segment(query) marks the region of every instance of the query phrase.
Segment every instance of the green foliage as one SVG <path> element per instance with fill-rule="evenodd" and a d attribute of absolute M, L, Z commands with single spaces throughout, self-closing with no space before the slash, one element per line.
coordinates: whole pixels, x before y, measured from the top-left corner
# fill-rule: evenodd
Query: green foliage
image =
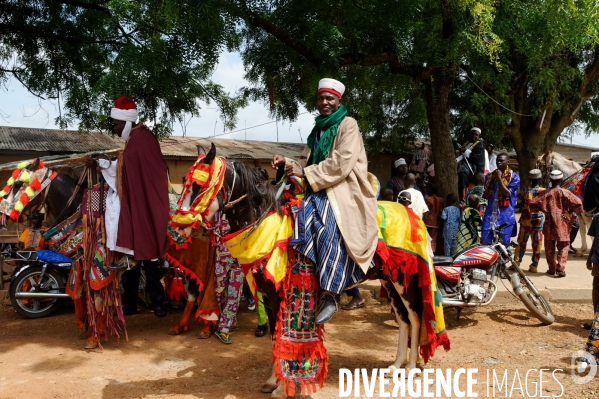
<path fill-rule="evenodd" d="M 63 128 L 78 122 L 81 130 L 107 129 L 109 111 L 114 99 L 120 95 L 128 95 L 136 100 L 142 120 L 154 122 L 154 130 L 160 137 L 170 134 L 174 122 L 186 114 L 199 115 L 200 101 L 216 103 L 227 128 L 234 127 L 236 110 L 248 102 L 241 93 L 232 97 L 209 79 L 218 62 L 219 54 L 225 49 L 232 50 L 240 44 L 235 21 L 219 11 L 218 0 L 153 0 L 137 1 L 117 0 L 102 2 L 91 0 L 6 0 L 0 6 L 1 21 L 0 26 L 0 82 L 13 75 L 32 92 L 43 98 L 60 98 L 66 110 L 56 121 Z"/>
<path fill-rule="evenodd" d="M 491 29 L 495 12 L 494 1 L 457 0 L 447 1 L 415 0 L 370 1 L 356 0 L 327 1 L 315 0 L 261 1 L 227 0 L 227 12 L 239 18 L 243 40 L 242 54 L 246 69 L 246 77 L 253 86 L 245 92 L 249 97 L 269 105 L 272 113 L 284 118 L 296 119 L 300 104 L 313 111 L 318 79 L 330 76 L 343 81 L 348 89 L 343 97 L 350 114 L 356 117 L 367 140 L 367 145 L 373 149 L 387 148 L 398 151 L 406 149 L 413 138 L 428 136 L 428 121 L 422 81 L 429 78 L 432 71 L 442 69 L 453 75 L 454 65 L 470 52 L 478 52 L 492 64 L 497 64 L 502 42 Z"/>

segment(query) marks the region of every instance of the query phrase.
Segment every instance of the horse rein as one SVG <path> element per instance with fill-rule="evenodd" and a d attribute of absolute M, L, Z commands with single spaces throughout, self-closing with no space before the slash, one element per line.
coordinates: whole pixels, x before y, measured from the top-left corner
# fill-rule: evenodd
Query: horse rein
<path fill-rule="evenodd" d="M 227 210 L 231 208 L 240 202 L 247 197 L 247 193 L 246 193 L 241 196 L 235 200 L 231 201 L 228 194 L 227 196 L 226 194 L 227 200 L 227 201 L 223 206 L 223 210 Z M 231 168 L 233 175 L 233 181 L 231 186 L 228 190 L 231 196 L 235 187 L 235 186 L 237 174 L 234 167 L 234 161 L 229 162 L 231 163 Z"/>

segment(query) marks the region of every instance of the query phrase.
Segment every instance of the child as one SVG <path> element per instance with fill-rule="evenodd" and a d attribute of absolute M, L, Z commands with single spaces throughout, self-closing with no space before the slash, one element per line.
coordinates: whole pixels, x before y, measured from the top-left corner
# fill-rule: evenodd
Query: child
<path fill-rule="evenodd" d="M 452 256 L 456 245 L 456 240 L 459 226 L 460 212 L 458 206 L 457 208 L 458 198 L 454 193 L 447 195 L 446 205 L 441 214 L 441 218 L 444 222 L 443 232 L 444 244 L 444 256 Z"/>
<path fill-rule="evenodd" d="M 462 214 L 457 239 L 457 243 L 455 251 L 455 254 L 460 253 L 470 246 L 479 242 L 480 240 L 478 232 L 478 228 L 482 224 L 482 220 L 480 216 L 479 210 L 480 197 L 472 193 L 467 199 L 467 204 L 469 205 Z"/>
<path fill-rule="evenodd" d="M 404 191 L 402 191 L 398 196 L 398 202 L 406 207 L 410 207 L 411 203 L 412 203 L 411 199 L 411 195 L 410 192 Z"/>
<path fill-rule="evenodd" d="M 393 201 L 393 190 L 392 190 L 388 188 L 383 188 L 381 191 L 379 198 L 379 200 L 388 201 Z"/>
<path fill-rule="evenodd" d="M 19 249 L 38 250 L 46 249 L 47 245 L 42 235 L 46 229 L 43 225 L 44 215 L 37 212 L 31 213 L 30 222 L 30 227 L 25 230 L 19 237 Z"/>
<path fill-rule="evenodd" d="M 429 210 L 429 211 L 425 216 L 423 220 L 431 239 L 431 246 L 434 253 L 436 253 L 436 251 L 439 227 L 439 219 L 443 206 L 443 199 L 436 195 L 438 188 L 435 183 L 431 183 L 427 188 L 428 197 L 424 200 Z"/>

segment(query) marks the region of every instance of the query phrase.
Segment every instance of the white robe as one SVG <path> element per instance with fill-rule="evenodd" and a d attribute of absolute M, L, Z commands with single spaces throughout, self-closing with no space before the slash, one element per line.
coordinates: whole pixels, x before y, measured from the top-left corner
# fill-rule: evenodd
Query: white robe
<path fill-rule="evenodd" d="M 106 200 L 105 221 L 106 236 L 108 249 L 130 255 L 134 255 L 134 250 L 117 246 L 116 244 L 118 233 L 118 226 L 120 211 L 120 200 L 117 193 L 116 181 L 117 169 L 117 161 L 115 160 L 111 162 L 105 159 L 99 159 L 98 162 L 101 168 L 101 171 L 104 178 L 109 187 Z"/>

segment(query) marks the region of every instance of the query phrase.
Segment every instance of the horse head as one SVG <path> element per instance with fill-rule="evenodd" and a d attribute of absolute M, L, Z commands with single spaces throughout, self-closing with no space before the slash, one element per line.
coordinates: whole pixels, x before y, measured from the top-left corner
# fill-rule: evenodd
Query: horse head
<path fill-rule="evenodd" d="M 260 216 L 280 207 L 280 201 L 276 199 L 275 187 L 268 183 L 267 178 L 260 169 L 254 169 L 240 162 L 228 161 L 216 156 L 216 148 L 213 143 L 208 153 L 202 147 L 198 146 L 198 158 L 192 167 L 185 180 L 183 192 L 178 204 L 178 208 L 173 218 L 174 225 L 180 234 L 186 237 L 190 235 L 192 229 L 202 225 L 207 226 L 213 224 L 216 213 L 220 211 L 226 214 L 233 232 L 241 229 L 257 221 Z"/>

